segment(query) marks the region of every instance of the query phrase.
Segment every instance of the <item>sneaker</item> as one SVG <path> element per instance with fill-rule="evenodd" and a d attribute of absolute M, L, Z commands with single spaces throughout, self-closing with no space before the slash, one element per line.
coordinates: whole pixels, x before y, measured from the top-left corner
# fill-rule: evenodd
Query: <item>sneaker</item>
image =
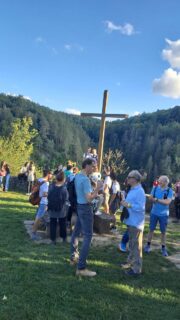
<path fill-rule="evenodd" d="M 162 248 L 161 251 L 162 255 L 166 257 L 168 256 L 168 252 L 167 252 L 166 248 Z"/>
<path fill-rule="evenodd" d="M 123 263 L 120 265 L 122 269 L 126 270 L 127 269 L 131 269 L 131 264 L 129 263 Z"/>
<path fill-rule="evenodd" d="M 151 250 L 150 245 L 147 244 L 144 248 L 144 252 L 146 253 L 150 253 Z"/>
<path fill-rule="evenodd" d="M 34 233 L 31 235 L 31 240 L 38 241 L 36 240 L 41 240 L 41 237 L 38 235 Z"/>
<path fill-rule="evenodd" d="M 89 269 L 85 269 L 79 270 L 77 268 L 76 272 L 76 276 L 83 276 L 92 277 L 96 276 L 96 272 L 88 270 Z"/>
<path fill-rule="evenodd" d="M 126 244 L 121 242 L 118 246 L 118 250 L 122 252 L 127 252 L 126 245 Z"/>
<path fill-rule="evenodd" d="M 125 271 L 125 274 L 129 276 L 133 276 L 136 277 L 140 275 L 140 273 L 135 273 L 133 269 L 128 270 L 130 271 Z"/>

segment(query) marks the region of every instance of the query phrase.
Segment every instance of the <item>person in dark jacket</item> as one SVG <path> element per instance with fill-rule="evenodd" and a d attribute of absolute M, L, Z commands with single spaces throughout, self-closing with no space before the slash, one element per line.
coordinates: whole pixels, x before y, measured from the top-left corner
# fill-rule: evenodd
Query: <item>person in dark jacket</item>
<path fill-rule="evenodd" d="M 59 222 L 59 234 L 65 243 L 67 234 L 66 229 L 66 220 L 67 212 L 69 204 L 68 199 L 69 198 L 67 189 L 64 183 L 65 183 L 65 175 L 63 171 L 61 171 L 57 174 L 55 183 L 50 187 L 48 195 L 48 211 L 50 218 L 50 237 L 52 241 L 53 244 L 56 244 L 56 232 L 57 222 Z"/>

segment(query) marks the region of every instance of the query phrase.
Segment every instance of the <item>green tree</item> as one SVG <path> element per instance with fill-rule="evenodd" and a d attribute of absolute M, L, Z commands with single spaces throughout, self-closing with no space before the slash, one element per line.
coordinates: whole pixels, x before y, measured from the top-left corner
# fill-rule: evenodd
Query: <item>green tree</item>
<path fill-rule="evenodd" d="M 0 159 L 5 161 L 9 164 L 11 171 L 12 174 L 16 174 L 18 173 L 20 168 L 23 164 L 25 161 L 29 160 L 33 152 L 33 140 L 37 135 L 37 130 L 33 129 L 32 128 L 33 123 L 31 118 L 29 117 L 25 117 L 22 119 L 17 119 L 13 122 L 12 123 L 12 129 L 10 135 L 7 137 L 0 137 Z"/>
<path fill-rule="evenodd" d="M 115 171 L 117 175 L 124 175 L 127 171 L 129 169 L 127 165 L 126 161 L 123 156 L 123 153 L 119 150 L 117 150 L 117 149 L 113 151 L 114 150 L 109 149 L 108 152 L 105 153 L 103 157 L 103 166 L 109 166 Z"/>

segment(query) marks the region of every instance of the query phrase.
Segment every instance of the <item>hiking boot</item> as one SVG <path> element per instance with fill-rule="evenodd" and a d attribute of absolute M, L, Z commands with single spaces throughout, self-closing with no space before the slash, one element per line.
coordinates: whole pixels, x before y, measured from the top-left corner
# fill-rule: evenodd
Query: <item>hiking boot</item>
<path fill-rule="evenodd" d="M 121 242 L 118 246 L 118 250 L 122 252 L 127 252 L 126 245 L 125 243 Z"/>
<path fill-rule="evenodd" d="M 119 265 L 122 267 L 121 268 L 125 270 L 127 269 L 131 269 L 131 264 L 129 263 L 123 263 Z"/>
<path fill-rule="evenodd" d="M 166 248 L 162 248 L 161 251 L 162 255 L 165 257 L 169 256 L 168 255 L 168 253 L 166 249 Z"/>
<path fill-rule="evenodd" d="M 36 241 L 41 240 L 41 237 L 35 233 L 32 233 L 31 237 L 31 241 L 32 240 Z"/>
<path fill-rule="evenodd" d="M 76 276 L 83 276 L 92 277 L 96 276 L 96 272 L 88 270 L 89 269 L 85 269 L 79 270 L 77 268 L 76 272 Z"/>
<path fill-rule="evenodd" d="M 137 277 L 141 274 L 139 273 L 135 273 L 133 269 L 128 270 L 130 271 L 125 271 L 125 274 L 129 276 L 132 276 Z"/>
<path fill-rule="evenodd" d="M 144 248 L 144 252 L 149 254 L 151 250 L 150 245 L 147 244 Z"/>

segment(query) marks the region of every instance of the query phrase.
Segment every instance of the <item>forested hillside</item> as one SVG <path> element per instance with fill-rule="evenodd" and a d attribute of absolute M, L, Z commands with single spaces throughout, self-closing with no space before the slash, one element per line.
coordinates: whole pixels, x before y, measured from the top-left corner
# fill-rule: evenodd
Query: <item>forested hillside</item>
<path fill-rule="evenodd" d="M 132 117 L 123 121 L 118 121 L 108 124 L 106 132 L 106 147 L 121 149 L 125 156 L 128 164 L 131 168 L 144 168 L 147 172 L 150 180 L 151 180 L 158 175 L 166 174 L 172 178 L 177 178 L 180 174 L 180 107 L 177 106 L 171 109 L 158 111 L 150 114 L 143 114 L 140 116 Z"/>
<path fill-rule="evenodd" d="M 123 153 L 129 167 L 138 169 L 143 168 L 148 172 L 149 180 L 151 180 L 158 175 L 162 174 L 166 174 L 175 179 L 180 173 L 180 107 L 178 106 L 170 109 L 158 111 L 150 114 L 144 114 L 120 121 L 107 122 L 106 126 L 105 141 L 105 150 L 112 149 L 120 149 Z M 29 115 L 32 119 L 34 128 L 38 130 L 38 135 L 35 139 L 34 153 L 33 157 L 40 166 L 47 164 L 53 166 L 62 161 L 64 163 L 67 159 L 71 159 L 80 163 L 82 159 L 82 155 L 89 145 L 97 147 L 98 141 L 100 121 L 97 119 L 87 118 L 83 118 L 52 110 L 27 100 L 20 96 L 19 97 L 7 96 L 1 93 L 0 98 L 0 136 L 6 136 L 9 134 L 10 124 L 15 118 L 22 118 Z"/>
<path fill-rule="evenodd" d="M 83 153 L 87 148 L 90 143 L 88 136 L 84 130 L 74 122 L 73 117 L 65 113 L 54 111 L 48 108 L 44 107 L 25 99 L 21 96 L 16 97 L 8 95 L 0 94 L 0 135 L 5 136 L 9 135 L 10 125 L 15 118 L 23 118 L 24 116 L 28 116 L 32 118 L 34 128 L 38 130 L 38 135 L 35 139 L 34 152 L 33 159 L 42 167 L 44 164 L 54 166 L 61 162 L 65 163 L 66 159 L 70 159 L 81 162 Z"/>

